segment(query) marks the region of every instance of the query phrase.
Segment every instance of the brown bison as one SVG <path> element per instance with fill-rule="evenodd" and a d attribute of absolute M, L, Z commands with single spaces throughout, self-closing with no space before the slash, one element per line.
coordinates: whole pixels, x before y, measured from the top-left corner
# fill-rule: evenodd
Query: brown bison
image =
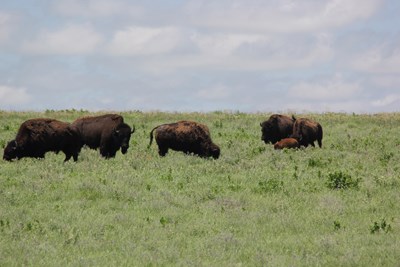
<path fill-rule="evenodd" d="M 115 157 L 117 151 L 121 149 L 122 154 L 126 154 L 129 147 L 130 136 L 135 132 L 135 128 L 131 129 L 131 127 L 125 123 L 122 116 L 115 114 L 107 114 L 105 115 L 79 118 L 71 124 L 76 127 L 81 137 L 83 144 L 88 146 L 89 148 L 94 149 L 100 148 L 100 154 L 105 158 Z"/>
<path fill-rule="evenodd" d="M 58 153 L 60 150 L 64 153 L 66 157 L 64 161 L 68 161 L 72 157 L 76 162 L 82 146 L 78 132 L 71 124 L 52 119 L 42 118 L 28 120 L 21 124 L 15 139 L 9 142 L 5 148 L 4 151 L 3 159 L 10 161 L 14 159 L 20 159 L 24 157 L 43 158 L 45 157 L 45 153 L 51 151 Z"/>
<path fill-rule="evenodd" d="M 285 138 L 279 141 L 274 144 L 274 149 L 277 150 L 278 150 L 286 148 L 299 148 L 299 144 L 297 140 L 293 138 Z"/>
<path fill-rule="evenodd" d="M 309 119 L 305 118 L 297 118 L 293 126 L 293 133 L 290 137 L 297 139 L 301 147 L 302 146 L 308 147 L 306 146 L 311 145 L 315 148 L 315 146 L 314 142 L 317 141 L 320 148 L 322 145 L 323 132 L 322 127 L 319 123 Z"/>
<path fill-rule="evenodd" d="M 289 137 L 292 134 L 293 126 L 295 119 L 294 117 L 289 117 L 284 115 L 274 114 L 269 117 L 269 119 L 261 123 L 260 123 L 262 134 L 261 140 L 263 140 L 266 144 L 270 143 L 274 144 L 282 139 Z"/>
<path fill-rule="evenodd" d="M 153 132 L 155 132 L 155 137 L 159 150 L 159 156 L 165 156 L 169 149 L 177 151 L 181 151 L 188 154 L 191 153 L 204 157 L 213 157 L 214 159 L 218 159 L 220 155 L 220 148 L 212 142 L 209 130 L 207 126 L 193 121 L 179 121 L 175 123 L 163 124 L 153 128 L 150 134 L 150 140 L 149 147 L 151 146 L 153 138 Z"/>

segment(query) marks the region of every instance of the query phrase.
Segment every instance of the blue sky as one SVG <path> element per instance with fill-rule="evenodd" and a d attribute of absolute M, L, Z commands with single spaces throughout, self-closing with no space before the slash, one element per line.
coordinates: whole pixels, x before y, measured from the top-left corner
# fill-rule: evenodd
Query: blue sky
<path fill-rule="evenodd" d="M 346 112 L 367 113 L 400 111 L 400 2 L 393 0 L 237 0 L 138 1 L 118 0 L 39 0 L 35 1 L 7 0 L 0 2 L 0 110 L 86 109 L 90 110 L 197 111 L 229 110 L 247 112 Z"/>

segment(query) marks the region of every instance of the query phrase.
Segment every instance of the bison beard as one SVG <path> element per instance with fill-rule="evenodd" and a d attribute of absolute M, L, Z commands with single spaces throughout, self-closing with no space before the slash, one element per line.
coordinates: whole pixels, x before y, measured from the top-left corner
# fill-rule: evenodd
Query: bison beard
<path fill-rule="evenodd" d="M 26 120 L 20 127 L 15 139 L 9 142 L 5 148 L 4 152 L 3 159 L 10 161 L 14 159 L 20 159 L 24 157 L 44 158 L 46 152 L 52 151 L 57 153 L 61 150 L 66 156 L 64 161 L 68 161 L 72 157 L 76 162 L 82 146 L 79 135 L 76 129 L 68 123 L 63 122 L 51 119 L 39 119 Z"/>
<path fill-rule="evenodd" d="M 211 141 L 209 130 L 207 126 L 202 124 L 190 121 L 180 121 L 175 123 L 159 125 L 152 130 L 150 134 L 150 142 L 149 147 L 151 146 L 153 138 L 153 132 L 155 132 L 155 137 L 159 150 L 159 156 L 165 156 L 169 149 L 177 151 L 181 151 L 188 154 L 191 153 L 204 157 L 213 157 L 214 159 L 218 159 L 220 155 L 220 148 Z"/>
<path fill-rule="evenodd" d="M 100 154 L 105 158 L 115 157 L 117 151 L 121 148 L 121 153 L 126 154 L 128 150 L 130 138 L 136 128 L 131 129 L 129 125 L 125 124 L 122 116 L 115 114 L 107 114 L 99 116 L 79 118 L 72 123 L 75 127 L 77 127 L 83 143 L 85 145 L 92 149 L 100 148 Z"/>

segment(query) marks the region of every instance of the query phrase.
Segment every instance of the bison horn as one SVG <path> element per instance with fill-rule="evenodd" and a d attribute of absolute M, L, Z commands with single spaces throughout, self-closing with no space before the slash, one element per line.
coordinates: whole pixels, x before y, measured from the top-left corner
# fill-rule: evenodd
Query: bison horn
<path fill-rule="evenodd" d="M 135 126 L 133 125 L 131 133 L 132 135 L 135 131 Z"/>

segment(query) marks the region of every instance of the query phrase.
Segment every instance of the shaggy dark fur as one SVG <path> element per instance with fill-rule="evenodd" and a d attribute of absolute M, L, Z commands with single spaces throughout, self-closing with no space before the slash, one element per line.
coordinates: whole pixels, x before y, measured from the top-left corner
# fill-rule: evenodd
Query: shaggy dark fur
<path fill-rule="evenodd" d="M 293 138 L 285 138 L 274 144 L 274 149 L 279 150 L 277 149 L 292 148 L 298 148 L 299 146 L 299 144 L 297 140 Z"/>
<path fill-rule="evenodd" d="M 129 147 L 130 136 L 135 132 L 135 128 L 131 129 L 129 125 L 125 124 L 122 116 L 115 114 L 107 114 L 105 115 L 79 118 L 71 124 L 77 128 L 82 140 L 83 144 L 88 146 L 89 148 L 94 149 L 100 148 L 100 154 L 105 158 L 115 157 L 117 151 L 121 149 L 122 154 L 126 154 Z"/>
<path fill-rule="evenodd" d="M 293 128 L 293 124 L 295 120 L 294 116 L 293 118 L 283 115 L 275 114 L 271 115 L 269 119 L 261 123 L 260 123 L 262 134 L 261 140 L 263 140 L 266 144 L 270 143 L 274 144 L 282 139 L 289 137 L 292 133 Z"/>
<path fill-rule="evenodd" d="M 76 162 L 82 146 L 78 132 L 71 124 L 52 119 L 40 118 L 28 120 L 21 124 L 15 139 L 9 142 L 5 148 L 4 151 L 3 159 L 10 161 L 14 159 L 20 159 L 24 157 L 44 158 L 46 152 L 52 151 L 57 153 L 62 150 L 66 157 L 64 161 L 68 161 L 72 157 Z"/>
<path fill-rule="evenodd" d="M 191 121 L 180 121 L 175 123 L 159 125 L 153 129 L 150 134 L 150 142 L 149 146 L 151 146 L 153 138 L 153 132 L 155 132 L 155 137 L 159 150 L 159 156 L 165 156 L 169 149 L 177 151 L 181 151 L 188 154 L 191 153 L 204 157 L 212 157 L 215 159 L 219 158 L 220 154 L 220 148 L 212 142 L 209 130 L 207 126 L 202 124 Z"/>
<path fill-rule="evenodd" d="M 319 123 L 306 118 L 300 118 L 295 120 L 295 122 L 293 126 L 293 133 L 290 137 L 297 139 L 300 145 L 301 146 L 303 146 L 307 147 L 309 145 L 315 146 L 314 142 L 317 141 L 320 148 L 322 145 L 323 132 L 322 127 Z"/>

